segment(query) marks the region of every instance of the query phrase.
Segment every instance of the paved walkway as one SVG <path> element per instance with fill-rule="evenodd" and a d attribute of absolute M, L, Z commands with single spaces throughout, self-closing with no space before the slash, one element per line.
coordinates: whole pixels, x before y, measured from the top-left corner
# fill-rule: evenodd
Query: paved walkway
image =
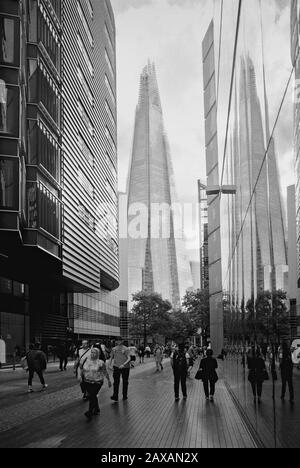
<path fill-rule="evenodd" d="M 164 372 L 155 373 L 155 365 L 151 358 L 151 362 L 147 362 L 131 371 L 128 402 L 112 403 L 110 399 L 111 392 L 106 383 L 100 393 L 100 400 L 101 415 L 88 422 L 84 416 L 87 404 L 81 400 L 81 394 L 71 370 L 63 374 L 51 368 L 46 377 L 50 388 L 45 392 L 37 391 L 33 394 L 26 394 L 26 375 L 20 372 L 0 373 L 0 447 L 67 447 L 112 448 L 255 448 L 256 444 L 238 410 L 223 380 L 218 381 L 215 403 L 207 402 L 204 397 L 201 383 L 192 378 L 188 380 L 188 401 L 174 402 L 172 371 L 169 362 L 165 361 Z M 36 383 L 37 390 L 41 387 Z"/>
<path fill-rule="evenodd" d="M 281 394 L 281 385 L 280 372 L 277 370 L 278 379 L 275 383 L 275 399 L 273 399 L 273 384 L 272 380 L 264 382 L 262 402 L 260 405 L 254 403 L 250 384 L 248 381 L 248 371 L 243 369 L 240 359 L 234 359 L 225 361 L 224 366 L 224 374 L 229 388 L 238 403 L 238 405 L 247 422 L 248 427 L 251 428 L 261 446 L 269 448 L 300 448 L 300 373 L 295 368 L 294 375 L 295 399 L 295 404 L 289 404 L 289 393 L 287 389 L 286 399 L 283 403 L 280 398 Z"/>

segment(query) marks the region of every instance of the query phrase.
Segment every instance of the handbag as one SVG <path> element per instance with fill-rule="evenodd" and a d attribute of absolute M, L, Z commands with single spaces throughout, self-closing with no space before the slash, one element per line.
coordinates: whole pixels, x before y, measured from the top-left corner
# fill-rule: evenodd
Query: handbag
<path fill-rule="evenodd" d="M 28 370 L 28 365 L 27 356 L 25 356 L 21 358 L 20 364 L 23 369 L 23 370 L 27 372 Z"/>
<path fill-rule="evenodd" d="M 196 380 L 203 380 L 203 370 L 201 369 L 199 369 L 196 374 L 195 377 Z"/>
<path fill-rule="evenodd" d="M 269 376 L 269 375 L 266 369 L 264 369 L 263 372 L 263 377 L 264 381 L 268 381 L 270 379 Z"/>

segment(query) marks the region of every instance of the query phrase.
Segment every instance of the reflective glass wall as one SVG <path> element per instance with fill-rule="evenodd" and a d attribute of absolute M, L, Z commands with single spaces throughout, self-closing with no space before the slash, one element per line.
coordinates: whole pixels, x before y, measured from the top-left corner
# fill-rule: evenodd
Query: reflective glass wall
<path fill-rule="evenodd" d="M 288 187 L 296 183 L 294 159 L 294 73 L 291 57 L 291 33 L 295 28 L 291 26 L 291 1 L 230 0 L 215 2 L 214 33 L 216 81 L 219 178 L 214 184 L 220 187 L 219 198 L 220 210 L 223 304 L 224 326 L 224 345 L 232 351 L 230 360 L 225 365 L 225 373 L 230 390 L 250 419 L 261 441 L 268 446 L 279 446 L 285 443 L 282 420 L 294 417 L 292 409 L 280 407 L 279 381 L 272 382 L 271 368 L 279 373 L 278 367 L 280 355 L 278 347 L 285 343 L 290 346 L 297 333 L 297 327 L 290 327 L 290 303 L 298 299 L 298 291 L 290 288 L 291 280 L 296 284 L 295 272 L 288 264 Z M 253 396 L 247 377 L 247 354 L 252 344 L 262 349 L 271 380 L 265 384 L 266 400 L 263 410 L 253 406 Z M 265 426 L 266 414 L 271 424 Z M 294 251 L 296 257 L 296 246 L 289 245 Z M 296 442 L 291 435 L 291 445 Z"/>

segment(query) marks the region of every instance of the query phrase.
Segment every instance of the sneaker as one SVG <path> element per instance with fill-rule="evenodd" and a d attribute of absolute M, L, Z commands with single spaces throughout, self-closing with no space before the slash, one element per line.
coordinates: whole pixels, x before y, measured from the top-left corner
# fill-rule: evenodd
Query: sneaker
<path fill-rule="evenodd" d="M 118 398 L 117 398 L 113 396 L 112 395 L 111 400 L 117 402 L 118 400 Z"/>
<path fill-rule="evenodd" d="M 46 390 L 48 388 L 48 384 L 44 384 L 42 388 L 42 390 Z"/>
<path fill-rule="evenodd" d="M 32 388 L 30 386 L 28 389 L 28 393 L 33 393 L 34 392 Z"/>
<path fill-rule="evenodd" d="M 181 399 L 179 397 L 175 397 L 175 401 L 179 401 Z"/>
<path fill-rule="evenodd" d="M 128 399 L 127 395 L 126 397 L 123 397 L 123 401 L 129 400 Z"/>
<path fill-rule="evenodd" d="M 210 396 L 209 400 L 210 398 L 210 401 L 214 401 L 214 396 Z"/>
<path fill-rule="evenodd" d="M 86 418 L 90 420 L 92 417 L 92 413 L 91 413 L 88 411 L 83 414 L 87 417 Z"/>

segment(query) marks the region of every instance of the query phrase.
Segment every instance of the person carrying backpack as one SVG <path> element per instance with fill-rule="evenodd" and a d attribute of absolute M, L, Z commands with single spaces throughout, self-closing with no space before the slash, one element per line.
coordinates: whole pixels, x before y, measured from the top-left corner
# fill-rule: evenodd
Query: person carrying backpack
<path fill-rule="evenodd" d="M 187 388 L 186 384 L 188 367 L 189 364 L 186 358 L 186 354 L 184 345 L 179 345 L 178 350 L 177 349 L 172 353 L 171 358 L 171 365 L 173 370 L 174 378 L 174 385 L 175 401 L 179 401 L 179 387 L 181 383 L 181 388 L 184 399 L 187 399 Z"/>
<path fill-rule="evenodd" d="M 49 386 L 45 382 L 43 374 L 47 367 L 47 361 L 46 356 L 40 349 L 40 343 L 36 343 L 35 345 L 30 344 L 29 351 L 26 356 L 29 375 L 28 378 L 28 394 L 33 392 L 32 386 L 32 382 L 35 371 L 39 378 L 42 385 L 42 390 L 44 390 Z"/>

